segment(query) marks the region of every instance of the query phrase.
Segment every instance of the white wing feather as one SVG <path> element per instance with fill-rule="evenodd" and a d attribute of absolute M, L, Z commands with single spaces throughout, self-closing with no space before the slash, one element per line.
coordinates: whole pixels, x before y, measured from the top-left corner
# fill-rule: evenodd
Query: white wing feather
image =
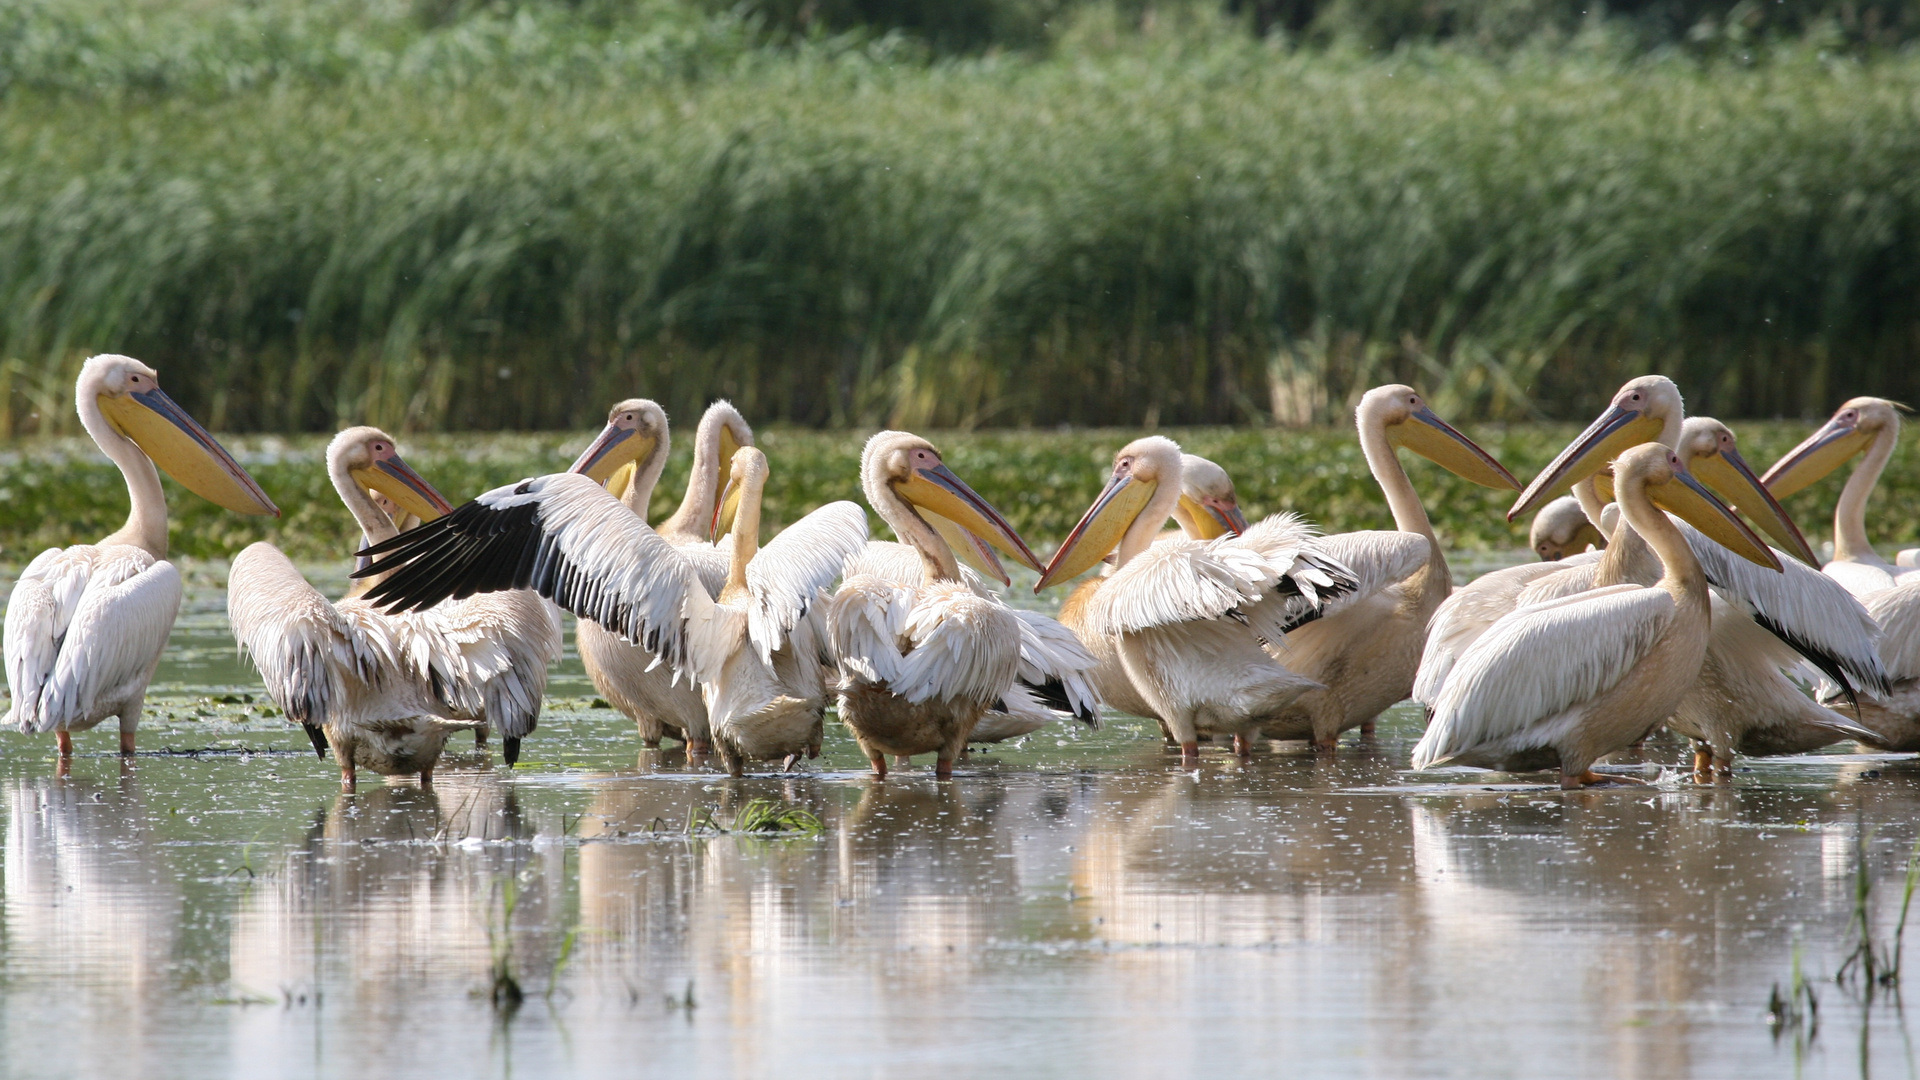
<path fill-rule="evenodd" d="M 251 545 L 235 559 L 229 575 L 228 616 L 237 642 L 250 654 L 271 697 L 290 719 L 315 728 L 327 724 L 335 710 L 349 707 L 349 682 L 372 689 L 384 687 L 387 673 L 397 669 L 398 655 L 389 625 L 395 620 L 360 600 L 343 601 L 338 608 L 317 591 L 279 550 L 264 542 Z"/>
<path fill-rule="evenodd" d="M 1866 610 L 1879 624 L 1882 634 L 1880 642 L 1880 657 L 1890 678 L 1896 681 L 1905 681 L 1920 678 L 1920 580 L 1901 584 L 1869 597 L 1865 603 Z"/>
<path fill-rule="evenodd" d="M 821 507 L 784 529 L 757 553 L 746 569 L 747 586 L 752 599 L 747 609 L 748 635 L 766 662 L 784 645 L 787 635 L 807 613 L 819 592 L 841 576 L 842 567 L 867 544 L 866 512 L 854 502 L 840 501 Z"/>
<path fill-rule="evenodd" d="M 1518 610 L 1494 625 L 1460 658 L 1433 706 L 1428 728 L 1413 752 L 1413 767 L 1422 770 L 1479 745 L 1509 737 L 1594 697 L 1613 686 L 1646 656 L 1671 622 L 1676 609 L 1672 598 L 1665 590 L 1623 584 Z"/>
<path fill-rule="evenodd" d="M 84 545 L 38 556 L 18 583 L 9 606 L 6 630 L 6 661 L 15 705 L 9 715 L 22 730 L 44 732 L 99 719 L 98 709 L 112 701 L 109 696 L 149 677 L 175 620 L 184 587 L 174 566 L 134 547 Z"/>

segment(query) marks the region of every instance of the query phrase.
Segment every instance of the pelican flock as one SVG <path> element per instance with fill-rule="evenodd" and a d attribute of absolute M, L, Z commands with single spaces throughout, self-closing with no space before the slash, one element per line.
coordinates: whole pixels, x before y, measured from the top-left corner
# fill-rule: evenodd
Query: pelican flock
<path fill-rule="evenodd" d="M 1426 710 L 1411 769 L 1553 770 L 1566 788 L 1625 779 L 1602 763 L 1663 726 L 1693 742 L 1692 778 L 1725 783 L 1737 756 L 1796 753 L 1847 740 L 1879 750 L 1920 750 L 1920 556 L 1880 557 L 1868 539 L 1867 503 L 1895 453 L 1901 410 L 1881 398 L 1857 397 L 1761 476 L 1747 465 L 1727 424 L 1686 414 L 1678 386 L 1657 374 L 1628 381 L 1593 422 L 1526 486 L 1407 385 L 1380 385 L 1354 399 L 1354 432 L 1393 529 L 1325 534 L 1294 513 L 1249 519 L 1227 467 L 1153 434 L 1120 446 L 1096 498 L 1047 559 L 922 436 L 885 430 L 869 438 L 845 494 L 769 531 L 768 485 L 782 467 L 731 403 L 714 402 L 696 425 L 691 470 L 678 509 L 654 527 L 646 519 L 672 447 L 667 411 L 646 397 L 622 400 L 568 469 L 503 486 L 454 508 L 376 427 L 348 427 L 326 448 L 327 475 L 362 536 L 347 595 L 330 600 L 275 546 L 257 542 L 235 556 L 228 577 L 228 622 L 272 698 L 354 790 L 359 769 L 431 783 L 450 734 L 468 730 L 512 767 L 540 719 L 549 668 L 561 655 L 561 610 L 576 616 L 579 657 L 596 690 L 632 721 L 643 746 L 683 741 L 689 768 L 792 769 L 820 752 L 831 723 L 843 726 L 877 778 L 923 754 L 947 780 L 971 745 L 1017 739 L 1072 720 L 1097 729 L 1104 711 L 1155 721 L 1189 770 L 1208 741 L 1228 741 L 1243 761 L 1266 739 L 1326 750 L 1409 697 Z M 279 515 L 273 500 L 218 442 L 160 390 L 155 370 L 126 356 L 96 355 L 80 368 L 75 404 L 84 429 L 123 476 L 131 505 L 126 525 L 98 543 L 44 551 L 25 567 L 6 606 L 4 652 L 13 728 L 55 734 L 64 770 L 77 732 L 117 718 L 121 753 L 133 755 L 143 702 L 182 599 L 159 473 L 236 514 Z M 1520 492 L 1508 519 L 1531 515 L 1531 562 L 1485 574 L 1459 588 L 1401 449 L 1476 485 Z M 1780 502 L 1859 457 L 1834 509 L 1832 558 L 1824 565 Z M 1052 586 L 1072 584 L 1053 617 L 1043 606 Z M 869 511 L 894 539 L 869 538 Z"/>

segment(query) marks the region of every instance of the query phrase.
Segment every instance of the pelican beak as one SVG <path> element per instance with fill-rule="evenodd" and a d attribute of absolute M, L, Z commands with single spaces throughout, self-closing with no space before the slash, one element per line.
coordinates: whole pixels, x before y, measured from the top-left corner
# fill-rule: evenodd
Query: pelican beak
<path fill-rule="evenodd" d="M 734 435 L 729 426 L 722 425 L 718 441 L 720 454 L 719 461 L 730 463 L 739 449 L 743 446 Z"/>
<path fill-rule="evenodd" d="M 894 484 L 895 491 L 911 504 L 945 518 L 1025 565 L 1037 571 L 1042 569 L 1040 562 L 1000 513 L 942 464 L 923 468 L 915 467 L 907 480 Z"/>
<path fill-rule="evenodd" d="M 1608 465 L 1594 473 L 1591 477 L 1596 493 L 1602 504 L 1615 502 L 1615 490 L 1612 466 Z"/>
<path fill-rule="evenodd" d="M 584 474 L 598 483 L 606 484 L 624 465 L 638 462 L 652 453 L 658 441 L 656 437 L 639 435 L 637 428 L 609 424 L 572 464 L 567 471 Z"/>
<path fill-rule="evenodd" d="M 1157 482 L 1136 480 L 1129 471 L 1116 471 L 1096 500 L 1055 553 L 1035 587 L 1036 593 L 1057 582 L 1070 580 L 1094 566 L 1113 550 L 1155 493 Z"/>
<path fill-rule="evenodd" d="M 1778 461 L 1760 479 L 1775 498 L 1789 497 L 1837 469 L 1871 442 L 1871 435 L 1860 430 L 1856 421 L 1844 422 L 1835 419 L 1828 422 Z"/>
<path fill-rule="evenodd" d="M 1007 586 L 1011 585 L 1010 577 L 990 545 L 979 537 L 946 518 L 929 510 L 921 509 L 922 516 L 943 538 L 959 559 L 976 570 Z"/>
<path fill-rule="evenodd" d="M 1520 485 L 1507 469 L 1489 454 L 1456 429 L 1439 418 L 1430 408 L 1422 407 L 1393 428 L 1397 443 L 1469 481 L 1485 487 L 1518 490 Z"/>
<path fill-rule="evenodd" d="M 261 487 L 212 436 L 158 387 L 146 391 L 100 396 L 97 401 L 113 425 L 136 444 L 159 467 L 191 491 L 220 506 L 242 514 L 279 516 L 280 512 Z"/>
<path fill-rule="evenodd" d="M 737 513 L 742 489 L 737 477 L 730 474 L 727 483 L 715 505 L 715 509 L 710 525 L 710 541 L 717 543 L 720 537 L 731 530 Z"/>
<path fill-rule="evenodd" d="M 451 505 L 440 493 L 397 455 L 375 459 L 370 467 L 352 470 L 351 475 L 358 484 L 383 495 L 402 511 L 424 522 L 434 520 L 452 511 Z"/>
<path fill-rule="evenodd" d="M 1774 495 L 1734 449 L 1728 448 L 1690 463 L 1689 469 L 1727 503 L 1741 510 L 1757 527 L 1775 540 L 1781 548 L 1808 564 L 1817 568 L 1820 564 L 1807 541 Z"/>
<path fill-rule="evenodd" d="M 1662 423 L 1642 410 L 1613 405 L 1566 447 L 1526 489 L 1507 515 L 1509 521 L 1533 512 L 1547 501 L 1570 490 L 1573 483 L 1592 475 L 1626 449 L 1657 439 Z"/>
<path fill-rule="evenodd" d="M 1183 493 L 1179 499 L 1179 505 L 1199 533 L 1201 539 L 1211 540 L 1229 534 L 1242 535 L 1248 527 L 1248 522 L 1237 503 L 1215 498 L 1196 499 Z"/>
<path fill-rule="evenodd" d="M 1589 544 L 1597 550 L 1603 550 L 1607 545 L 1607 539 L 1591 522 L 1583 524 L 1575 531 L 1563 555 L 1583 552 Z"/>
<path fill-rule="evenodd" d="M 637 473 L 637 462 L 629 462 L 619 467 L 605 482 L 605 488 L 614 498 L 624 500 L 633 483 Z"/>
<path fill-rule="evenodd" d="M 1684 519 L 1710 538 L 1750 561 L 1781 573 L 1783 565 L 1757 534 L 1699 480 L 1683 469 L 1675 469 L 1671 483 L 1647 486 L 1647 493 L 1655 505 Z"/>

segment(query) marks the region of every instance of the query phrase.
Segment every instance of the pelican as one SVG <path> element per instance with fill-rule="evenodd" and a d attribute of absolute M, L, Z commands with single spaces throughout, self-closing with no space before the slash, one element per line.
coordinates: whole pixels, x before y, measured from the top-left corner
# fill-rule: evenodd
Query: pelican
<path fill-rule="evenodd" d="M 183 591 L 179 571 L 166 559 L 168 546 L 166 506 L 156 464 L 194 493 L 238 514 L 279 516 L 279 511 L 261 488 L 217 441 L 161 390 L 155 369 L 129 357 L 102 353 L 84 362 L 76 384 L 76 409 L 85 430 L 123 475 L 132 505 L 126 525 L 97 544 L 48 549 L 30 561 L 14 587 L 5 616 L 4 659 L 12 706 L 1 722 L 28 732 L 54 731 L 62 764 L 72 759 L 71 732 L 90 729 L 111 716 L 119 719 L 120 753 L 133 755 L 145 693 L 177 614 Z"/>
<path fill-rule="evenodd" d="M 1262 649 L 1263 642 L 1278 642 L 1317 611 L 1322 601 L 1349 593 L 1357 584 L 1347 568 L 1308 549 L 1313 531 L 1291 515 L 1272 516 L 1236 535 L 1215 540 L 1155 540 L 1180 499 L 1183 454 L 1173 441 L 1155 435 L 1131 442 L 1118 453 L 1108 484 L 1053 557 L 1035 587 L 1036 592 L 1081 574 L 1115 551 L 1114 572 L 1081 584 L 1062 607 L 1061 618 L 1103 663 L 1103 686 L 1124 680 L 1181 745 L 1183 766 L 1197 765 L 1199 735 L 1234 735 L 1237 753 L 1248 753 L 1247 733 L 1320 683 L 1281 665 Z"/>
<path fill-rule="evenodd" d="M 1541 509 L 1531 523 L 1529 545 L 1543 562 L 1558 562 L 1572 555 L 1584 553 L 1588 548 L 1603 549 L 1607 546 L 1605 535 L 1587 516 L 1576 497 L 1569 495 L 1554 499 Z"/>
<path fill-rule="evenodd" d="M 708 712 L 700 688 L 659 662 L 653 653 L 586 619 L 576 624 L 576 642 L 584 668 L 598 691 L 619 711 L 634 721 L 645 746 L 657 747 L 665 734 L 684 740 L 691 755 L 711 752 Z M 606 427 L 569 468 L 604 484 L 644 523 L 649 502 L 669 456 L 670 438 L 667 416 L 655 402 L 637 398 L 619 402 L 610 411 Z M 712 458 L 722 444 L 735 438 L 732 407 L 722 402 L 709 409 L 697 438 L 695 460 L 683 507 L 690 513 L 713 513 L 715 484 L 704 475 L 720 468 Z M 710 595 L 719 594 L 728 566 L 723 556 L 717 563 L 706 553 L 722 554 L 704 539 L 679 530 L 661 537 L 695 555 L 700 576 Z"/>
<path fill-rule="evenodd" d="M 723 543 L 714 543 L 710 528 L 717 512 L 723 529 L 730 521 L 733 511 L 719 495 L 722 471 L 729 468 L 738 449 L 754 445 L 754 433 L 740 413 L 726 400 L 711 403 L 696 428 L 693 462 L 685 493 L 678 509 L 656 530 L 666 542 L 685 548 L 700 563 L 703 573 L 712 573 L 716 581 L 725 579 L 731 561 Z"/>
<path fill-rule="evenodd" d="M 431 788 L 433 768 L 451 732 L 494 725 L 501 733 L 507 763 L 515 763 L 520 741 L 536 725 L 549 664 L 559 654 L 560 626 L 542 600 L 525 592 L 463 599 L 412 615 L 387 616 L 362 597 L 329 603 L 279 550 L 264 542 L 251 545 L 236 558 L 229 574 L 228 611 L 237 642 L 252 656 L 275 703 L 306 729 L 317 751 L 330 746 L 340 766 L 343 790 L 354 791 L 359 767 L 385 775 L 419 774 L 423 786 Z M 377 492 L 399 511 L 423 519 L 436 519 L 450 509 L 444 498 L 402 459 L 391 436 L 373 427 L 355 427 L 337 434 L 326 452 L 329 477 L 370 543 L 399 535 L 392 518 L 369 493 Z"/>
<path fill-rule="evenodd" d="M 933 444 L 906 432 L 883 431 L 870 438 L 862 454 L 862 486 L 869 504 L 920 560 L 918 576 L 905 571 L 893 547 L 863 552 L 849 566 L 828 610 L 829 635 L 839 662 L 839 714 L 866 753 L 877 777 L 886 776 L 886 757 L 936 752 L 936 777 L 946 780 L 981 717 L 1013 695 L 1022 711 L 1029 711 L 1054 694 L 1090 720 L 1097 715 L 1098 698 L 1079 674 L 1092 659 L 1068 647 L 1044 617 L 1016 613 L 997 598 L 967 584 L 954 549 L 928 517 L 937 516 L 1038 571 L 1040 563 L 999 513 L 946 467 Z M 1045 671 L 1046 666 L 1066 655 L 1075 660 L 1076 671 Z"/>
<path fill-rule="evenodd" d="M 1622 517 L 1658 556 L 1663 572 L 1652 586 L 1621 584 L 1519 609 L 1498 621 L 1462 654 L 1430 709 L 1428 728 L 1413 752 L 1413 768 L 1424 770 L 1447 762 L 1522 772 L 1558 766 L 1563 789 L 1606 781 L 1591 768 L 1601 758 L 1636 741 L 1672 714 L 1698 676 L 1705 655 L 1710 624 L 1710 596 L 1704 571 L 1680 531 L 1660 510 L 1673 512 L 1740 556 L 1771 570 L 1782 568 L 1772 551 L 1724 504 L 1688 472 L 1675 452 L 1657 444 L 1636 446 L 1622 455 L 1615 464 L 1616 490 Z"/>
<path fill-rule="evenodd" d="M 1234 483 L 1225 469 L 1207 458 L 1188 453 L 1182 455 L 1181 492 L 1172 512 L 1181 534 L 1191 539 L 1210 540 L 1231 534 L 1238 535 L 1245 532 L 1250 524 L 1238 504 Z"/>
<path fill-rule="evenodd" d="M 1861 696 L 1858 701 L 1862 724 L 1873 731 L 1875 738 L 1862 740 L 1873 746 L 1899 752 L 1920 751 L 1920 580 L 1910 579 L 1866 597 L 1865 606 L 1882 630 L 1880 653 L 1891 684 L 1884 694 Z M 1838 698 L 1837 691 L 1828 696 Z"/>
<path fill-rule="evenodd" d="M 1790 648 L 1843 685 L 1883 689 L 1886 677 L 1875 652 L 1877 631 L 1864 609 L 1833 582 L 1810 568 L 1811 551 L 1793 523 L 1739 454 L 1733 433 L 1716 419 L 1686 418 L 1677 387 L 1661 375 L 1631 379 L 1615 396 L 1608 409 L 1537 477 L 1508 516 L 1518 517 L 1549 492 L 1571 482 L 1591 520 L 1608 524 L 1594 482 L 1606 479 L 1599 465 L 1610 453 L 1651 439 L 1675 449 L 1683 465 L 1723 499 L 1747 509 L 1755 522 L 1792 551 L 1774 551 L 1783 573 L 1759 570 L 1683 522 L 1677 525 L 1715 589 L 1710 637 L 1698 682 L 1687 691 L 1670 723 L 1695 740 L 1695 778 L 1730 775 L 1735 751 L 1753 754 L 1795 752 L 1870 733 L 1834 711 L 1816 707 L 1787 674 L 1800 667 Z M 1596 556 L 1575 557 L 1566 568 L 1539 574 L 1545 563 L 1486 575 L 1445 602 L 1430 626 L 1427 653 L 1416 681 L 1415 698 L 1428 704 L 1437 701 L 1452 666 L 1495 620 L 1516 608 L 1626 583 L 1650 586 L 1663 574 L 1658 558 L 1633 528 L 1615 518 L 1611 544 Z"/>
<path fill-rule="evenodd" d="M 745 446 L 734 453 L 726 491 L 714 513 L 716 534 L 721 507 L 733 506 L 729 574 L 715 604 L 703 590 L 688 595 L 689 633 L 694 672 L 701 682 L 716 751 L 731 775 L 741 776 L 747 759 L 784 759 L 789 769 L 802 751 L 818 752 L 832 663 L 825 651 L 825 634 L 815 603 L 818 592 L 841 575 L 841 567 L 867 543 L 866 513 L 854 502 L 833 502 L 794 522 L 763 548 L 758 543 L 762 498 L 769 471 L 767 459 L 759 449 Z"/>
<path fill-rule="evenodd" d="M 1846 402 L 1823 426 L 1770 467 L 1762 479 L 1776 497 L 1785 498 L 1812 484 L 1864 450 L 1865 456 L 1845 483 L 1834 513 L 1833 558 L 1823 570 L 1862 599 L 1898 584 L 1920 579 L 1920 569 L 1909 568 L 1920 549 L 1900 552 L 1894 565 L 1879 556 L 1866 536 L 1865 507 L 1897 444 L 1900 427 L 1899 407 L 1895 403 L 1874 397 L 1857 397 Z"/>
<path fill-rule="evenodd" d="M 1452 591 L 1451 572 L 1427 514 L 1395 451 L 1403 447 L 1474 483 L 1491 488 L 1519 489 L 1512 475 L 1491 456 L 1437 416 L 1415 390 L 1403 385 L 1385 385 L 1366 392 L 1355 410 L 1356 430 L 1370 469 L 1385 496 L 1397 531 L 1367 531 L 1326 536 L 1316 547 L 1352 569 L 1363 586 L 1323 617 L 1288 635 L 1284 649 L 1274 651 L 1290 669 L 1326 688 L 1307 694 L 1263 727 L 1267 737 L 1286 739 L 1310 738 L 1318 749 L 1332 750 L 1341 731 L 1360 726 L 1365 733 L 1381 712 L 1410 695 L 1421 659 L 1428 621 Z"/>

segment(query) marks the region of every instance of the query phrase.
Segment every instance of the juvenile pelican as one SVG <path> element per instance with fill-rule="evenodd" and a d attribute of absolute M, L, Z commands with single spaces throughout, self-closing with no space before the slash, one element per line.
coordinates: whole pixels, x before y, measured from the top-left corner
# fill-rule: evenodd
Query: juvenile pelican
<path fill-rule="evenodd" d="M 427 787 L 448 734 L 495 725 L 502 735 L 508 764 L 516 760 L 519 742 L 536 725 L 549 663 L 559 655 L 560 628 L 542 600 L 527 593 L 506 593 L 457 601 L 405 616 L 387 616 L 359 597 L 330 604 L 283 554 L 268 543 L 255 543 L 237 557 L 229 574 L 228 614 L 238 642 L 251 654 L 276 705 L 305 727 L 317 750 L 331 746 L 341 770 L 343 790 L 355 789 L 358 767 L 386 775 L 418 773 Z M 359 427 L 340 432 L 327 449 L 328 472 L 334 486 L 370 542 L 385 541 L 398 533 L 391 518 L 368 493 L 375 490 L 402 512 L 424 519 L 437 518 L 449 509 L 444 499 L 400 457 L 392 439 L 377 428 Z"/>
<path fill-rule="evenodd" d="M 896 568 L 851 566 L 828 610 L 829 634 L 840 665 L 839 715 L 855 735 L 878 777 L 886 776 L 886 756 L 936 752 L 936 777 L 947 779 L 980 718 L 1010 693 L 1020 696 L 1024 676 L 1045 683 L 1025 654 L 1029 641 L 1045 644 L 1019 614 L 965 583 L 955 551 L 921 511 L 937 515 L 1036 570 L 1039 562 L 998 512 L 947 468 L 931 443 L 907 432 L 885 431 L 870 438 L 862 454 L 862 485 L 870 506 L 920 558 L 919 579 L 906 581 Z M 1091 714 L 1098 699 L 1081 704 Z"/>
<path fill-rule="evenodd" d="M 194 493 L 237 513 L 278 516 L 279 511 L 252 477 L 198 424 L 160 389 L 155 370 L 130 357 L 102 354 L 85 361 L 76 384 L 76 408 L 85 430 L 123 475 L 132 505 L 126 525 L 97 544 L 48 549 L 29 562 L 15 586 L 5 616 L 4 657 L 12 707 L 1 721 L 27 732 L 55 732 L 62 763 L 72 757 L 71 732 L 90 729 L 110 717 L 118 717 L 121 754 L 133 755 L 144 696 L 176 616 L 183 592 L 180 574 L 166 558 L 168 546 L 166 506 L 156 464 Z"/>
<path fill-rule="evenodd" d="M 667 734 L 685 742 L 690 755 L 711 751 L 708 711 L 698 685 L 658 662 L 655 654 L 586 619 L 576 623 L 576 642 L 583 665 L 596 688 L 614 707 L 634 721 L 645 746 L 656 747 Z M 602 432 L 569 468 L 605 484 L 638 519 L 644 523 L 649 503 L 670 454 L 670 436 L 667 416 L 655 402 L 634 398 L 614 405 Z M 687 497 L 695 511 L 704 504 L 711 518 L 715 484 L 703 479 L 703 470 L 717 471 L 718 465 L 709 460 L 720 444 L 733 437 L 727 414 L 738 417 L 723 401 L 709 409 L 699 437 Z M 726 562 L 708 556 L 722 553 L 705 539 L 678 532 L 661 537 L 694 554 L 701 578 L 711 595 L 717 595 L 725 579 Z"/>
<path fill-rule="evenodd" d="M 1321 538 L 1316 547 L 1351 568 L 1362 584 L 1356 595 L 1288 636 L 1284 648 L 1274 652 L 1292 670 L 1323 685 L 1263 726 L 1268 738 L 1309 739 L 1321 750 L 1332 750 L 1341 731 L 1358 726 L 1365 731 L 1384 710 L 1409 696 L 1421 658 L 1428 621 L 1452 591 L 1451 571 L 1421 501 L 1398 458 L 1397 450 L 1403 447 L 1478 485 L 1518 490 L 1519 484 L 1494 458 L 1434 414 L 1418 393 L 1403 384 L 1370 389 L 1355 410 L 1356 429 L 1368 466 L 1386 498 L 1397 531 L 1358 531 Z"/>
<path fill-rule="evenodd" d="M 1786 498 L 1830 473 L 1859 453 L 1866 454 L 1845 483 L 1834 513 L 1833 559 L 1823 569 L 1861 599 L 1905 581 L 1920 580 L 1920 569 L 1909 568 L 1915 552 L 1901 552 L 1895 565 L 1880 557 L 1866 536 L 1865 507 L 1897 444 L 1900 427 L 1899 408 L 1894 403 L 1875 397 L 1857 397 L 1846 402 L 1823 426 L 1770 467 L 1761 479 L 1777 498 Z"/>
<path fill-rule="evenodd" d="M 1698 675 L 1705 654 L 1711 615 L 1707 579 L 1685 538 L 1660 509 L 1672 511 L 1741 556 L 1776 571 L 1781 565 L 1769 549 L 1664 446 L 1642 445 L 1625 452 L 1615 464 L 1617 496 L 1623 517 L 1654 551 L 1664 569 L 1653 587 L 1625 583 L 1521 609 L 1503 618 L 1466 650 L 1431 706 L 1427 731 L 1414 750 L 1413 767 L 1423 769 L 1450 762 L 1517 771 L 1559 767 L 1563 788 L 1605 781 L 1590 768 L 1599 759 L 1638 740 L 1673 712 Z"/>
<path fill-rule="evenodd" d="M 1184 765 L 1197 765 L 1200 734 L 1233 734 L 1239 753 L 1248 752 L 1247 733 L 1319 683 L 1281 665 L 1262 649 L 1263 642 L 1277 642 L 1316 613 L 1323 602 L 1352 590 L 1356 581 L 1344 566 L 1307 549 L 1313 531 L 1290 515 L 1272 516 L 1236 535 L 1209 541 L 1156 538 L 1182 496 L 1183 455 L 1173 441 L 1155 436 L 1134 441 L 1120 451 L 1106 487 L 1055 554 L 1035 590 L 1076 577 L 1115 551 L 1115 571 L 1080 585 L 1062 608 L 1061 618 L 1102 662 L 1104 686 L 1124 680 L 1181 746 Z"/>
<path fill-rule="evenodd" d="M 1591 522 L 1575 497 L 1569 495 L 1554 499 L 1539 511 L 1531 525 L 1529 542 L 1533 551 L 1545 562 L 1558 562 L 1572 555 L 1584 553 L 1589 546 L 1598 549 L 1606 548 L 1606 539 L 1599 527 Z"/>
<path fill-rule="evenodd" d="M 822 589 L 839 577 L 844 563 L 867 543 L 866 513 L 854 502 L 833 502 L 794 522 L 763 548 L 758 543 L 762 498 L 769 471 L 766 456 L 754 447 L 736 450 L 721 506 L 734 506 L 729 572 L 717 603 L 708 603 L 704 592 L 689 594 L 690 649 L 694 670 L 702 685 L 716 750 L 731 775 L 742 776 L 745 760 L 785 759 L 788 766 L 804 751 L 818 752 L 832 662 L 826 648 L 824 621 L 815 607 Z"/>

